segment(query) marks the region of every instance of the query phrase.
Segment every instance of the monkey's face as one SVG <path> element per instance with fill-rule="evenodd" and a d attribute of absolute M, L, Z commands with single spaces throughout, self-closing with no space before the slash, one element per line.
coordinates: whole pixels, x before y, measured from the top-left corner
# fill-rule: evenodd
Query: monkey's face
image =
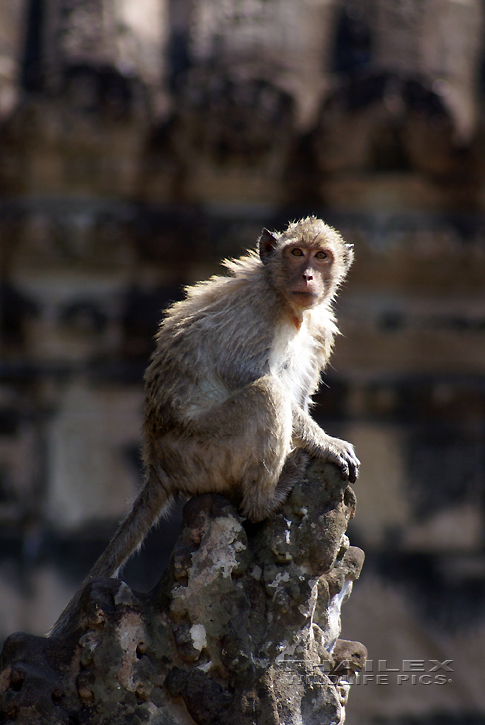
<path fill-rule="evenodd" d="M 264 229 L 258 241 L 260 258 L 268 273 L 271 284 L 284 299 L 288 301 L 293 314 L 300 320 L 304 311 L 311 308 L 325 300 L 332 300 L 340 284 L 345 277 L 353 259 L 352 245 L 344 242 L 340 235 L 322 221 L 314 217 L 309 217 L 298 222 L 291 223 L 286 231 L 280 234 Z"/>
<path fill-rule="evenodd" d="M 283 248 L 282 253 L 283 263 L 287 285 L 287 294 L 292 307 L 301 310 L 307 309 L 317 304 L 325 297 L 328 290 L 334 258 L 331 250 L 316 246 L 309 246 L 301 244 L 291 244 Z"/>

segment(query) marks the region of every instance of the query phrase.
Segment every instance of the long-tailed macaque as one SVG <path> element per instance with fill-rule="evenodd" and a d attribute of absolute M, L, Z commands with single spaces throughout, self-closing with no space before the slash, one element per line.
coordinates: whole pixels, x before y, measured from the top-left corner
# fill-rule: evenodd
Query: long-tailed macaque
<path fill-rule="evenodd" d="M 160 517 L 162 511 L 178 492 L 190 497 L 207 491 L 227 495 L 251 521 L 259 521 L 275 512 L 310 455 L 338 465 L 343 479 L 355 482 L 359 464 L 351 444 L 326 434 L 311 418 L 308 411 L 321 374 L 329 358 L 337 329 L 331 303 L 353 260 L 352 245 L 346 244 L 335 230 L 313 216 L 291 224 L 282 234 L 262 230 L 257 249 L 237 260 L 225 261 L 229 276 L 216 276 L 187 289 L 185 299 L 170 306 L 156 336 L 156 348 L 145 376 L 145 412 L 143 457 L 146 481 L 131 510 L 86 579 L 114 576 Z M 71 607 L 67 608 L 53 629 L 54 633 L 63 627 Z"/>

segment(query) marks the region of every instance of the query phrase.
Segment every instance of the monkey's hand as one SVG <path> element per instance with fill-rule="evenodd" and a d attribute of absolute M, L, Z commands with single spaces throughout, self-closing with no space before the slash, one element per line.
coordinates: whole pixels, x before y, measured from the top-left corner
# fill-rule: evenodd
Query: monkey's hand
<path fill-rule="evenodd" d="M 360 462 L 355 453 L 352 444 L 346 441 L 327 435 L 310 416 L 298 409 L 293 409 L 293 431 L 294 437 L 301 447 L 312 456 L 337 465 L 341 471 L 342 479 L 354 484 L 358 475 Z"/>
<path fill-rule="evenodd" d="M 325 441 L 325 445 L 321 446 L 323 455 L 317 455 L 321 458 L 336 465 L 340 468 L 342 479 L 347 480 L 351 483 L 355 482 L 358 476 L 360 462 L 355 453 L 353 445 L 347 441 L 329 436 L 322 431 Z"/>

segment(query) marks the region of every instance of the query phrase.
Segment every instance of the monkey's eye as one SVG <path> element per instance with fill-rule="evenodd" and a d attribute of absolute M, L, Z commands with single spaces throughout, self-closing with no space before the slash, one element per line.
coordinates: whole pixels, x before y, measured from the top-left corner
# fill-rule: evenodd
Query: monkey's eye
<path fill-rule="evenodd" d="M 322 250 L 319 250 L 315 255 L 316 258 L 319 259 L 324 259 L 328 258 L 328 254 Z"/>
<path fill-rule="evenodd" d="M 303 256 L 303 252 L 302 250 L 298 248 L 295 248 L 291 250 L 291 254 L 294 256 Z"/>

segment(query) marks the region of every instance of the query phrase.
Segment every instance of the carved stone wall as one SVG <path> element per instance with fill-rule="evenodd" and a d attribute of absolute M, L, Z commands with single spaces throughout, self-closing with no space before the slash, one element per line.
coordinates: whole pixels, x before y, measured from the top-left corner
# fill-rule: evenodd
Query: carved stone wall
<path fill-rule="evenodd" d="M 485 222 L 482 5 L 478 2 L 336 1 L 196 2 L 189 0 L 88 3 L 47 0 L 3 0 L 0 9 L 0 638 L 18 629 L 41 635 L 52 623 L 90 567 L 140 483 L 141 381 L 162 307 L 181 294 L 181 286 L 215 273 L 219 259 L 253 245 L 262 227 L 277 228 L 308 212 L 322 216 L 355 243 L 356 261 L 337 307 L 341 335 L 313 413 L 325 429 L 355 442 L 362 463 L 358 518 L 350 524 L 352 541 L 367 550 L 366 574 L 345 609 L 345 637 L 366 642 L 370 650 L 369 680 L 354 687 L 346 721 L 352 725 L 400 722 L 421 725 L 476 723 L 483 719 L 485 699 L 480 673 L 484 645 L 483 497 L 485 408 L 484 237 Z M 125 571 L 132 589 L 149 591 L 168 557 L 179 526 L 177 516 L 150 536 L 141 555 Z M 454 671 L 443 686 L 396 679 L 404 659 L 424 661 L 453 659 Z M 380 659 L 398 670 L 382 687 L 376 681 Z"/>

